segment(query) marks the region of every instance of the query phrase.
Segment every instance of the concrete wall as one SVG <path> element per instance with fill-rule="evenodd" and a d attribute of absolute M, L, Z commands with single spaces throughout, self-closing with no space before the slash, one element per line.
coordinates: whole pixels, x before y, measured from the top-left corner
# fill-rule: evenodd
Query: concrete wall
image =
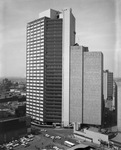
<path fill-rule="evenodd" d="M 82 103 L 83 99 L 83 47 L 75 46 L 73 47 L 71 47 L 71 57 L 70 78 L 70 122 L 78 122 L 82 123 L 82 121 L 83 115 L 82 117 L 83 111 Z"/>
<path fill-rule="evenodd" d="M 63 36 L 62 43 L 63 43 L 62 48 L 62 121 L 64 125 L 65 126 L 69 125 L 69 98 L 70 90 L 69 86 L 70 88 L 69 82 L 70 84 L 70 46 L 74 45 L 75 39 L 75 34 L 73 34 L 71 33 L 75 31 L 75 23 L 74 19 L 75 20 L 73 16 L 72 15 L 71 9 L 69 8 L 63 10 L 63 34 L 62 38 Z"/>
<path fill-rule="evenodd" d="M 93 142 L 97 144 L 100 144 L 99 140 L 102 140 L 108 142 L 108 135 L 106 135 L 99 133 L 91 131 L 84 129 L 84 133 L 89 137 L 92 137 L 93 138 Z"/>
<path fill-rule="evenodd" d="M 108 139 L 108 135 L 100 134 L 102 133 L 97 133 L 92 131 L 86 130 L 84 130 L 84 132 L 79 131 L 75 131 L 74 134 L 75 135 L 77 135 L 79 139 L 80 136 L 80 139 L 85 140 L 87 139 L 88 141 L 88 138 L 92 139 L 92 142 L 96 144 L 100 144 L 100 140 L 102 140 L 108 142 L 109 138 Z"/>
<path fill-rule="evenodd" d="M 81 139 L 82 140 L 86 140 L 87 138 L 87 142 L 89 138 L 91 142 L 91 138 L 92 140 L 92 142 L 98 144 L 100 144 L 100 140 L 102 140 L 108 142 L 109 138 L 108 135 L 107 135 L 97 132 L 92 131 L 85 129 L 82 131 L 77 131 L 76 129 L 77 123 L 74 123 L 74 133 L 75 137 L 77 137 Z"/>
<path fill-rule="evenodd" d="M 84 55 L 84 106 L 84 112 L 83 110 L 84 115 L 83 120 L 84 118 L 83 123 L 88 124 L 101 125 L 102 121 L 102 103 L 103 87 L 103 56 L 101 52 L 85 52 Z"/>

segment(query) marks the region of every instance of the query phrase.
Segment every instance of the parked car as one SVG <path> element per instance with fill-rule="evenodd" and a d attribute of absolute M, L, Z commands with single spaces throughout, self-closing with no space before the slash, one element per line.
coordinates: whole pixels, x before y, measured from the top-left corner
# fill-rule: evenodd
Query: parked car
<path fill-rule="evenodd" d="M 44 129 L 43 129 L 40 130 L 46 132 L 48 131 Z"/>
<path fill-rule="evenodd" d="M 52 136 L 49 138 L 53 139 L 56 137 Z"/>
<path fill-rule="evenodd" d="M 55 139 L 61 139 L 61 137 L 60 136 L 56 136 Z"/>
<path fill-rule="evenodd" d="M 50 135 L 49 134 L 45 134 L 46 137 L 50 137 Z"/>
<path fill-rule="evenodd" d="M 52 147 L 56 150 L 58 150 L 60 149 L 56 146 Z"/>
<path fill-rule="evenodd" d="M 33 134 L 29 134 L 28 137 L 29 138 L 33 138 L 35 136 Z"/>

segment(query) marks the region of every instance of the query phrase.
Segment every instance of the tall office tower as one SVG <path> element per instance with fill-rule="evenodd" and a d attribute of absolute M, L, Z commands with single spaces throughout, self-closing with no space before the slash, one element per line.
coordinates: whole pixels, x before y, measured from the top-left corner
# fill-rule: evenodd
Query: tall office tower
<path fill-rule="evenodd" d="M 116 90 L 116 84 L 114 84 L 113 79 L 113 73 L 108 71 L 109 70 L 105 70 L 104 72 L 103 70 L 103 97 L 104 101 L 103 114 L 103 127 L 109 127 L 109 128 L 115 125 L 117 125 L 117 108 L 116 104 L 117 106 Z"/>
<path fill-rule="evenodd" d="M 86 124 L 101 125 L 102 123 L 102 108 L 103 88 L 103 54 L 100 52 L 89 52 L 87 48 L 78 46 L 73 46 L 71 49 L 71 54 L 70 81 L 70 106 L 69 104 L 70 110 L 70 122 L 78 122 L 82 124 Z"/>
<path fill-rule="evenodd" d="M 83 122 L 83 99 L 84 95 L 83 91 L 84 87 L 83 83 L 84 79 L 84 52 L 88 51 L 88 49 L 84 47 L 80 46 L 72 46 L 71 49 L 71 53 L 70 57 L 71 55 L 70 61 L 71 59 L 70 76 L 70 112 L 69 110 L 70 114 L 70 122 L 78 122 L 82 124 Z"/>
<path fill-rule="evenodd" d="M 70 45 L 75 43 L 75 25 L 74 18 L 71 12 L 71 9 L 66 9 L 61 13 L 54 10 L 50 9 L 46 11 L 39 14 L 39 18 L 27 24 L 27 75 L 26 73 L 27 79 L 27 106 L 26 111 L 27 115 L 29 115 L 34 119 L 38 121 L 50 124 L 54 123 L 59 123 L 63 120 L 62 113 L 62 105 L 64 106 L 64 116 L 66 116 L 66 109 L 70 109 L 65 106 L 67 100 L 67 104 L 69 99 L 64 99 L 63 104 L 62 103 L 62 95 L 65 95 L 66 90 L 65 85 L 68 84 L 68 79 L 69 73 L 68 75 L 69 67 L 68 69 L 69 61 Z M 64 94 L 62 94 L 62 73 L 63 71 L 64 85 Z M 62 65 L 62 59 L 64 63 Z M 67 93 L 68 95 L 68 88 Z"/>
<path fill-rule="evenodd" d="M 113 100 L 112 104 L 113 110 L 116 110 L 117 112 L 117 85 L 115 81 L 113 81 Z"/>
<path fill-rule="evenodd" d="M 75 43 L 75 19 L 72 13 L 72 10 L 69 8 L 63 10 L 63 38 L 62 42 L 63 40 L 62 57 L 62 122 L 64 126 L 70 125 L 69 124 L 69 114 L 70 116 L 69 112 L 70 108 L 69 109 L 70 93 L 70 55 L 71 45 L 72 47 Z"/>
<path fill-rule="evenodd" d="M 26 72 L 27 80 L 27 95 L 26 99 L 27 103 L 26 110 L 27 115 L 29 115 L 34 119 L 40 122 L 45 122 L 50 124 L 54 122 L 61 122 L 61 118 L 62 92 L 62 19 L 59 19 L 59 12 L 51 9 L 46 11 L 39 15 L 40 18 L 31 22 L 30 21 L 27 25 L 27 74 Z"/>
<path fill-rule="evenodd" d="M 101 125 L 102 121 L 102 108 L 103 90 L 103 56 L 102 52 L 85 52 L 84 55 L 84 123 L 87 124 L 92 124 Z M 92 117 L 89 117 L 90 116 Z"/>
<path fill-rule="evenodd" d="M 105 102 L 107 100 L 112 100 L 113 98 L 113 73 L 108 71 L 109 70 L 105 70 L 103 73 L 103 90 L 104 98 Z"/>
<path fill-rule="evenodd" d="M 121 109 L 121 80 L 116 82 L 117 84 L 117 123 L 118 131 L 121 132 L 121 111 L 120 113 Z"/>

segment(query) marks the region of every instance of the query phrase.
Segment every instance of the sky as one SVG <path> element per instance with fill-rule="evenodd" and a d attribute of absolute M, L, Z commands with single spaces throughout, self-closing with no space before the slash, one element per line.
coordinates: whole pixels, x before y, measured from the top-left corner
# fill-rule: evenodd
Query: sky
<path fill-rule="evenodd" d="M 89 47 L 89 51 L 101 51 L 104 56 L 104 69 L 113 72 L 115 77 L 121 77 L 121 18 L 121 4 L 121 0 L 1 0 L 0 3 L 0 77 L 26 77 L 26 27 L 27 23 L 38 18 L 40 13 L 50 8 L 61 11 L 65 8 L 68 7 L 72 8 L 72 12 L 76 19 L 76 42 L 84 46 Z"/>

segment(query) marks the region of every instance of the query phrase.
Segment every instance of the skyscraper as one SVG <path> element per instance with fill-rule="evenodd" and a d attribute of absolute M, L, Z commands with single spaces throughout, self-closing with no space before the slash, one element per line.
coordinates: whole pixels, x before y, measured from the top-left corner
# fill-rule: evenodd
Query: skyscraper
<path fill-rule="evenodd" d="M 71 54 L 70 81 L 70 122 L 79 122 L 80 124 L 84 124 L 101 125 L 102 123 L 102 114 L 103 86 L 103 54 L 100 52 L 89 52 L 87 47 L 77 46 L 73 46 L 71 49 Z"/>
<path fill-rule="evenodd" d="M 118 131 L 121 132 L 121 111 L 120 113 L 121 107 L 121 79 L 120 79 L 116 81 L 117 87 L 117 123 Z"/>
<path fill-rule="evenodd" d="M 50 9 L 39 14 L 39 18 L 27 24 L 27 54 L 26 69 L 27 67 L 26 76 L 27 80 L 26 109 L 26 114 L 30 116 L 34 119 L 40 123 L 45 123 L 49 124 L 56 123 L 61 123 L 66 126 L 73 122 L 78 122 L 82 124 L 86 124 L 97 125 L 101 126 L 105 120 L 103 118 L 102 111 L 104 110 L 103 95 L 108 98 L 111 98 L 113 86 L 111 86 L 113 77 L 110 73 L 107 78 L 110 79 L 106 82 L 106 87 L 103 83 L 103 56 L 102 52 L 90 52 L 87 47 L 79 46 L 75 46 L 75 19 L 70 8 L 66 8 L 61 12 L 54 10 Z M 104 86 L 106 88 L 107 96 L 103 90 Z"/>
<path fill-rule="evenodd" d="M 71 59 L 70 61 L 71 45 L 72 47 L 75 43 L 75 19 L 72 13 L 72 10 L 70 9 L 64 9 L 63 12 L 63 40 L 62 57 L 62 122 L 64 126 L 65 126 L 69 125 L 70 115 L 69 113 L 70 109 L 69 105 L 70 101 L 70 67 Z"/>
<path fill-rule="evenodd" d="M 103 89 L 104 99 L 107 100 L 112 100 L 113 98 L 113 73 L 108 71 L 109 70 L 105 70 L 103 73 Z"/>
<path fill-rule="evenodd" d="M 50 9 L 46 11 L 39 14 L 39 18 L 27 24 L 27 59 L 26 66 L 27 72 L 26 70 L 27 86 L 27 94 L 26 98 L 27 104 L 26 111 L 27 115 L 29 115 L 34 119 L 38 121 L 50 124 L 54 123 L 61 123 L 62 119 L 62 115 L 65 110 L 65 106 L 62 111 L 62 106 L 65 100 L 62 102 L 62 88 L 62 71 L 65 79 L 66 71 L 67 71 L 67 78 L 68 76 L 68 72 L 67 68 L 69 64 L 69 57 L 70 45 L 75 43 L 75 23 L 71 15 L 71 9 L 66 9 L 61 12 Z M 64 80 L 63 83 L 68 81 Z M 70 23 L 73 22 L 73 24 Z"/>
<path fill-rule="evenodd" d="M 104 127 L 109 127 L 113 126 L 117 124 L 117 117 L 116 119 L 117 111 L 117 98 L 116 85 L 113 81 L 113 73 L 108 70 L 104 70 L 106 71 L 103 71 L 103 97 L 104 101 L 103 99 L 104 103 L 103 116 L 103 123 Z"/>

